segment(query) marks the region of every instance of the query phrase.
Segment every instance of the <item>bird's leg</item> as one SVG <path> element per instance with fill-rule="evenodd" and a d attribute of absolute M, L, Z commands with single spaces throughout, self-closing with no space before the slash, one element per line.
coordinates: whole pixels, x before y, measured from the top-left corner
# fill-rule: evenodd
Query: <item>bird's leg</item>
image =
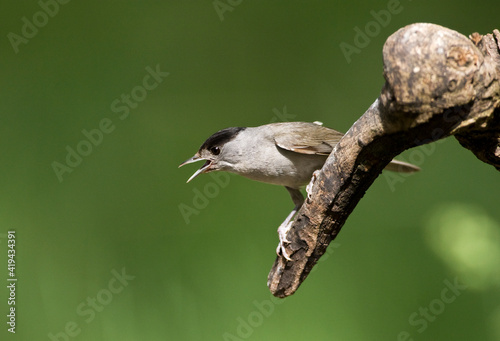
<path fill-rule="evenodd" d="M 289 188 L 291 187 L 285 187 L 289 192 L 292 199 L 295 205 L 294 209 L 290 213 L 287 217 L 279 227 L 278 230 L 279 240 L 279 244 L 276 250 L 276 252 L 279 256 L 280 252 L 286 260 L 292 260 L 284 247 L 291 242 L 287 239 L 287 235 L 293 222 L 293 218 L 304 202 L 304 198 L 302 194 L 299 189 Z"/>

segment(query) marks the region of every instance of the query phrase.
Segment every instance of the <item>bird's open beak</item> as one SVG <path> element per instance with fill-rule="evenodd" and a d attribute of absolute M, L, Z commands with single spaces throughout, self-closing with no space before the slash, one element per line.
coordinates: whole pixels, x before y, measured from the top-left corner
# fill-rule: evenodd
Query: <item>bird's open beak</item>
<path fill-rule="evenodd" d="M 204 160 L 206 161 L 204 165 L 199 169 L 188 179 L 186 183 L 188 183 L 189 182 L 200 174 L 206 172 L 211 164 L 211 161 L 200 157 L 196 154 L 194 156 L 185 161 L 179 165 L 179 168 L 187 164 L 193 163 L 199 161 Z"/>

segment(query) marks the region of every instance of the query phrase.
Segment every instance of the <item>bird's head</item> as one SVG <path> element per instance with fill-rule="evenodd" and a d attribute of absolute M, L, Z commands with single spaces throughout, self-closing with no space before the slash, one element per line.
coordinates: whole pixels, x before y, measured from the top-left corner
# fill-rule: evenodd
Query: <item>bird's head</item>
<path fill-rule="evenodd" d="M 225 145 L 235 138 L 245 128 L 241 127 L 231 127 L 218 131 L 207 139 L 201 146 L 196 154 L 192 157 L 180 164 L 179 167 L 195 162 L 203 160 L 205 161 L 202 167 L 195 172 L 186 182 L 189 182 L 200 174 L 220 170 L 230 170 L 231 168 L 230 156 L 234 152 Z"/>

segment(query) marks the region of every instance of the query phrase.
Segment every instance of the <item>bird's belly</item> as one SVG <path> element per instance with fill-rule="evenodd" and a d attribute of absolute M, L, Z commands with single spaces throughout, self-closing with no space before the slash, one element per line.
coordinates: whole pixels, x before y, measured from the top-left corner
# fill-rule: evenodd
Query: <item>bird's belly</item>
<path fill-rule="evenodd" d="M 249 167 L 243 172 L 237 172 L 240 174 L 250 179 L 262 182 L 295 188 L 299 188 L 308 184 L 314 171 L 321 168 L 326 160 L 326 156 L 300 154 L 299 156 L 285 157 L 274 158 L 272 163 L 267 163 L 263 164 L 259 167 Z"/>

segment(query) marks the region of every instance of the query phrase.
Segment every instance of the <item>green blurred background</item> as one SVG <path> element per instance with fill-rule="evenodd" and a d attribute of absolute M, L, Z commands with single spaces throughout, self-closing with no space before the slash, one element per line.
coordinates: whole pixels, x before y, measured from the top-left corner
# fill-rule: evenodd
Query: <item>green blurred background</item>
<path fill-rule="evenodd" d="M 434 22 L 468 35 L 473 32 L 487 33 L 500 26 L 498 1 L 402 1 L 386 23 L 348 63 L 340 48 L 341 42 L 354 45 L 355 27 L 362 29 L 393 1 L 370 2 L 294 1 L 221 1 L 227 10 L 219 15 L 212 1 L 73 1 L 55 6 L 54 1 L 44 0 L 53 16 L 38 14 L 43 6 L 36 1 L 4 2 L 0 12 L 1 128 L 0 265 L 4 284 L 0 290 L 0 339 L 43 340 L 405 340 L 408 334 L 413 340 L 500 340 L 500 246 L 499 173 L 450 138 L 440 143 L 405 152 L 400 158 L 418 163 L 423 171 L 393 184 L 386 174 L 378 178 L 355 210 L 317 268 L 291 298 L 272 301 L 266 282 L 278 242 L 276 228 L 293 206 L 286 190 L 230 175 L 220 185 L 208 174 L 184 184 L 199 165 L 177 169 L 178 164 L 194 154 L 201 143 L 215 131 L 230 126 L 254 126 L 282 120 L 323 122 L 327 126 L 346 132 L 376 98 L 383 84 L 381 49 L 388 35 L 413 22 Z M 16 230 L 17 272 L 16 335 L 7 332 L 7 230 Z M 75 149 L 79 145 L 88 155 L 59 181 L 52 163 L 65 163 L 68 147 Z M 114 127 L 89 153 L 82 130 L 93 131 L 103 119 Z M 170 73 L 155 88 L 144 92 L 141 88 L 148 67 Z M 12 33 L 21 38 L 25 18 L 40 25 L 31 38 L 11 44 Z M 137 98 L 127 117 L 111 105 L 124 94 Z M 461 290 L 446 289 L 457 280 Z M 210 196 L 204 202 L 196 193 Z M 191 215 L 181 213 L 187 206 Z"/>

